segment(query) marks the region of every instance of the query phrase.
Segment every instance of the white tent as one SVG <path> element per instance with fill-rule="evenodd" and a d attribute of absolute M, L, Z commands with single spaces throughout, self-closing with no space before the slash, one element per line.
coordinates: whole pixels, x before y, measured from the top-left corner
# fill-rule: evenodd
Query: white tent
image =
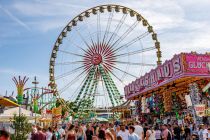
<path fill-rule="evenodd" d="M 4 111 L 4 113 L 0 114 L 0 122 L 9 121 L 13 118 L 14 114 L 19 115 L 19 107 L 13 107 L 15 108 L 10 108 Z M 20 113 L 21 114 L 22 114 L 28 118 L 29 120 L 34 119 L 35 116 L 35 112 L 34 114 L 32 111 L 27 110 L 23 108 L 21 108 Z M 40 117 L 40 114 L 36 114 L 36 118 L 37 117 Z"/>
<path fill-rule="evenodd" d="M 15 107 L 13 108 L 9 108 L 5 110 L 4 109 L 4 113 L 0 114 L 0 129 L 5 129 L 12 134 L 14 133 L 14 131 L 11 127 L 12 122 L 13 120 L 14 114 L 19 115 L 19 107 Z M 30 124 L 31 123 L 35 123 L 35 113 L 34 113 L 31 111 L 27 110 L 23 108 L 22 107 L 20 113 L 24 115 L 28 118 Z M 37 119 L 41 116 L 40 114 L 36 114 Z"/>

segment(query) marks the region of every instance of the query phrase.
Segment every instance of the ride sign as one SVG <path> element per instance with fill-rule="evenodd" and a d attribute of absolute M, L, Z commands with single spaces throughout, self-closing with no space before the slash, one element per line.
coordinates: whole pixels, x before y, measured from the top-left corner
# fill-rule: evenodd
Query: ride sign
<path fill-rule="evenodd" d="M 205 104 L 196 104 L 198 105 L 194 105 L 195 111 L 197 116 L 201 117 L 205 116 Z"/>
<path fill-rule="evenodd" d="M 190 76 L 194 77 L 197 76 L 206 77 L 210 77 L 208 66 L 210 62 L 210 54 L 206 54 L 186 53 L 182 53 L 178 55 L 176 55 L 170 60 L 166 61 L 155 69 L 153 69 L 148 73 L 147 73 L 126 86 L 124 88 L 125 95 L 127 99 L 145 92 L 149 90 L 153 89 L 168 83 L 182 77 Z"/>

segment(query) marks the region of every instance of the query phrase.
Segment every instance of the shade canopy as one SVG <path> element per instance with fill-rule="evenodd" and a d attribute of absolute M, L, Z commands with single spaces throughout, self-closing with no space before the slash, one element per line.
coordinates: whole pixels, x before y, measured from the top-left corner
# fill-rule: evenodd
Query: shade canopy
<path fill-rule="evenodd" d="M 104 118 L 100 117 L 98 117 L 94 120 L 101 122 L 108 122 L 108 120 Z"/>
<path fill-rule="evenodd" d="M 18 117 L 19 114 L 19 107 L 13 107 L 15 108 L 10 108 L 5 110 L 4 113 L 0 114 L 0 122 L 12 121 L 15 113 Z M 21 110 L 20 109 L 21 114 L 22 114 L 28 118 L 29 120 L 33 120 L 35 118 L 35 114 L 38 119 L 41 115 L 40 114 L 36 114 L 31 111 L 27 110 L 23 108 L 20 108 Z"/>
<path fill-rule="evenodd" d="M 132 103 L 131 100 L 128 100 L 120 105 L 116 106 L 112 108 L 112 112 L 121 112 L 130 111 L 131 103 Z"/>
<path fill-rule="evenodd" d="M 6 98 L 2 97 L 0 97 L 0 105 L 7 107 L 17 107 L 20 105 Z"/>

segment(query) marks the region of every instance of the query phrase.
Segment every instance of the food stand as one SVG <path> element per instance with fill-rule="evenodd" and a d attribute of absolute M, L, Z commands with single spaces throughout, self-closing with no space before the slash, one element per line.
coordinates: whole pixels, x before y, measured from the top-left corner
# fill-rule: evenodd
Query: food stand
<path fill-rule="evenodd" d="M 205 108 L 209 108 L 209 99 L 204 97 L 210 95 L 202 94 L 202 89 L 209 83 L 210 79 L 210 71 L 208 67 L 210 63 L 210 53 L 202 54 L 198 54 L 194 52 L 192 53 L 183 53 L 176 55 L 170 60 L 165 61 L 162 65 L 160 65 L 154 69 L 134 81 L 126 86 L 125 86 L 124 90 L 126 98 L 130 100 L 139 100 L 141 103 L 139 114 L 141 119 L 146 118 L 142 116 L 148 115 L 152 116 L 153 120 L 158 118 L 162 120 L 166 118 L 170 121 L 183 119 L 187 116 L 192 116 L 194 121 L 197 121 L 200 116 L 197 116 L 196 114 L 194 105 L 205 104 Z M 187 102 L 192 103 L 189 107 Z M 188 95 L 188 100 L 185 99 Z"/>

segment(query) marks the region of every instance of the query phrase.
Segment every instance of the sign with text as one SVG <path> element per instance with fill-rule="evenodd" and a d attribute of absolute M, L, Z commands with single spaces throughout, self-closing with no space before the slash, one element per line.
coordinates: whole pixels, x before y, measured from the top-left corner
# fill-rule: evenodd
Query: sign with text
<path fill-rule="evenodd" d="M 150 72 L 145 74 L 145 75 L 138 78 L 134 81 L 124 87 L 125 96 L 129 99 L 129 98 L 140 94 L 158 87 L 168 83 L 181 77 L 188 76 L 199 76 L 210 77 L 210 73 L 207 68 L 210 62 L 210 54 L 200 54 L 186 53 L 182 53 L 178 55 L 176 55 L 170 60 L 164 61 L 166 62 L 156 68 L 151 70 Z"/>
<path fill-rule="evenodd" d="M 189 73 L 189 72 L 192 73 L 197 74 L 195 73 L 202 74 L 210 74 L 209 71 L 208 66 L 210 63 L 210 55 L 194 54 L 188 54 L 184 56 L 184 60 L 185 60 L 183 64 L 184 64 L 185 71 Z"/>
<path fill-rule="evenodd" d="M 205 104 L 196 104 L 198 105 L 194 105 L 195 111 L 197 116 L 201 117 L 205 116 Z"/>

